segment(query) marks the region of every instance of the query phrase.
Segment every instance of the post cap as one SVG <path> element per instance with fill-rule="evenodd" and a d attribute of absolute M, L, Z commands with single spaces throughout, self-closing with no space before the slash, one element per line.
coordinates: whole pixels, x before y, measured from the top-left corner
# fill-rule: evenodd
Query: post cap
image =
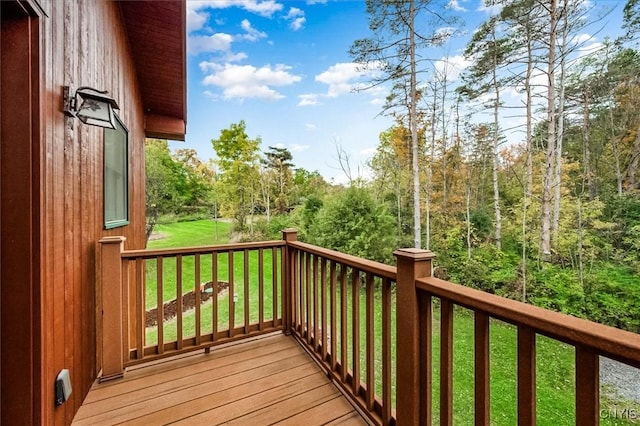
<path fill-rule="evenodd" d="M 99 240 L 99 243 L 104 244 L 116 244 L 123 243 L 126 239 L 126 237 L 122 236 L 106 236 Z"/>
<path fill-rule="evenodd" d="M 393 254 L 397 257 L 410 258 L 416 260 L 428 260 L 432 259 L 436 257 L 435 253 L 429 250 L 414 248 L 402 248 L 396 250 Z"/>

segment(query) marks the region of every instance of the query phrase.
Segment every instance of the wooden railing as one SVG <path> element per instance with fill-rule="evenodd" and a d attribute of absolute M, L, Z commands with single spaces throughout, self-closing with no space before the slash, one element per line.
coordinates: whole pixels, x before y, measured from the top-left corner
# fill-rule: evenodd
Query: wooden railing
<path fill-rule="evenodd" d="M 533 306 L 441 280 L 431 276 L 431 252 L 410 249 L 411 256 L 398 256 L 398 275 L 397 304 L 403 308 L 398 310 L 397 424 L 432 424 L 432 388 L 439 387 L 439 424 L 453 425 L 453 377 L 454 305 L 472 310 L 474 323 L 473 353 L 474 361 L 474 416 L 476 425 L 490 424 L 490 320 L 498 320 L 514 325 L 517 331 L 517 425 L 536 425 L 537 394 L 536 379 L 536 336 L 541 335 L 574 347 L 575 357 L 575 425 L 598 425 L 601 417 L 600 402 L 599 367 L 601 355 L 640 369 L 640 335 L 617 329 Z M 436 355 L 439 360 L 439 384 L 432 383 L 433 359 Z M 439 333 L 439 354 L 432 354 L 432 342 L 434 331 Z M 434 305 L 439 307 L 439 330 L 434 330 Z"/>
<path fill-rule="evenodd" d="M 640 335 L 627 332 L 471 289 L 432 277 L 432 252 L 415 249 L 396 250 L 397 268 L 299 242 L 295 230 L 285 230 L 281 241 L 169 250 L 123 251 L 123 237 L 112 237 L 101 240 L 101 250 L 102 362 L 102 381 L 121 377 L 124 366 L 189 350 L 207 348 L 219 343 L 279 329 L 292 334 L 315 358 L 328 374 L 372 421 L 379 424 L 430 425 L 435 412 L 441 425 L 453 425 L 453 375 L 454 311 L 464 308 L 473 315 L 474 417 L 476 425 L 490 424 L 490 323 L 497 320 L 512 324 L 516 331 L 517 421 L 519 425 L 536 425 L 536 337 L 544 336 L 572 346 L 575 352 L 575 425 L 598 425 L 600 414 L 599 357 L 604 356 L 640 369 Z M 195 322 L 192 335 L 185 336 L 186 315 L 176 308 L 176 337 L 167 338 L 167 326 L 160 320 L 150 334 L 145 322 L 146 312 L 164 304 L 168 297 L 164 290 L 169 282 L 177 295 L 193 287 L 196 301 L 192 315 Z M 200 306 L 200 284 L 210 280 L 214 286 L 227 278 L 230 288 L 227 296 L 219 295 L 214 287 L 210 313 Z M 194 269 L 189 284 L 183 278 L 185 269 Z M 211 318 L 211 329 L 203 330 L 203 318 Z M 438 383 L 433 381 L 434 361 L 438 363 Z M 434 389 L 440 396 L 432 405 Z M 238 300 L 234 303 L 233 294 L 239 292 Z M 122 341 L 121 349 L 112 343 Z"/>
<path fill-rule="evenodd" d="M 395 347 L 395 330 L 393 322 L 395 308 L 393 287 L 396 279 L 396 268 L 295 241 L 289 241 L 287 247 L 292 303 L 292 330 L 297 338 L 316 358 L 327 372 L 375 422 L 386 424 L 393 423 L 393 397 L 395 385 L 393 378 L 393 351 Z"/>
<path fill-rule="evenodd" d="M 173 249 L 120 251 L 118 256 L 122 265 L 116 265 L 122 277 L 121 312 L 123 351 L 123 367 L 192 350 L 206 349 L 212 346 L 258 334 L 282 329 L 282 286 L 284 241 L 262 242 Z M 103 326 L 106 330 L 110 325 L 105 321 Z M 109 306 L 105 299 L 102 306 Z M 108 270 L 114 267 L 102 265 Z"/>

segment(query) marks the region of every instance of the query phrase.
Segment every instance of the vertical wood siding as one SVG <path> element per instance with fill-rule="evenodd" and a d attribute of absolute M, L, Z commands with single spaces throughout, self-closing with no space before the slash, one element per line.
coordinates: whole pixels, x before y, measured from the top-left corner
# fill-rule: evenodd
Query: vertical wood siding
<path fill-rule="evenodd" d="M 41 344 L 41 385 L 39 390 L 42 403 L 41 416 L 44 424 L 69 424 L 99 371 L 100 357 L 95 343 L 101 326 L 95 319 L 100 309 L 99 291 L 96 287 L 96 248 L 98 239 L 110 235 L 125 235 L 127 249 L 144 249 L 144 118 L 135 71 L 118 3 L 91 0 L 71 1 L 48 0 L 40 2 L 48 17 L 41 17 L 42 110 L 40 166 L 41 174 L 41 296 L 41 323 L 43 328 Z M 84 125 L 78 120 L 65 117 L 61 110 L 63 85 L 86 86 L 109 91 L 118 102 L 120 108 L 119 115 L 129 130 L 129 205 L 130 225 L 110 230 L 103 230 L 103 129 Z M 54 379 L 62 368 L 70 369 L 73 391 L 70 401 L 59 407 L 54 406 Z"/>

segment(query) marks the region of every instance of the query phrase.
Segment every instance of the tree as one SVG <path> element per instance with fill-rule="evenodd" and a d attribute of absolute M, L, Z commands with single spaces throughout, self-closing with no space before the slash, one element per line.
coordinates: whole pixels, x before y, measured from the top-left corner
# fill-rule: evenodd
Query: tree
<path fill-rule="evenodd" d="M 280 214 L 287 212 L 290 205 L 289 194 L 292 178 L 291 170 L 293 166 L 292 160 L 293 156 L 287 148 L 269 146 L 267 151 L 264 153 L 265 157 L 262 161 L 266 168 L 275 173 L 277 180 L 277 191 L 275 200 L 276 206 L 276 211 Z"/>
<path fill-rule="evenodd" d="M 382 73 L 372 78 L 369 88 L 389 82 L 393 83 L 392 92 L 384 109 L 386 112 L 399 111 L 401 117 L 405 118 L 410 132 L 412 160 L 414 229 L 414 246 L 421 248 L 420 180 L 419 167 L 419 124 L 420 118 L 417 105 L 421 96 L 417 81 L 418 67 L 418 51 L 421 47 L 438 45 L 450 37 L 451 33 L 441 28 L 451 28 L 452 20 L 447 20 L 441 11 L 446 9 L 432 0 L 391 0 L 382 2 L 374 0 L 367 0 L 367 11 L 369 22 L 369 27 L 374 35 L 370 38 L 356 40 L 350 50 L 350 54 L 361 67 L 366 70 L 377 69 Z M 427 31 L 421 31 L 415 26 L 419 22 L 426 23 L 428 27 Z M 418 18 L 422 11 L 425 15 L 422 20 Z"/>
<path fill-rule="evenodd" d="M 375 202 L 366 188 L 351 187 L 328 199 L 317 213 L 311 226 L 309 237 L 312 243 L 331 249 L 381 262 L 390 262 L 395 244 L 393 219 L 384 206 Z"/>
<path fill-rule="evenodd" d="M 199 159 L 196 149 L 178 149 L 173 156 L 174 161 L 178 163 L 184 178 L 184 186 L 182 196 L 182 206 L 194 210 L 203 210 L 210 211 L 215 171 L 208 165 Z"/>
<path fill-rule="evenodd" d="M 247 216 L 253 213 L 258 176 L 258 151 L 261 139 L 250 139 L 246 133 L 246 125 L 242 119 L 240 122 L 231 124 L 229 128 L 221 130 L 219 138 L 211 141 L 218 158 L 217 163 L 221 172 L 219 183 L 222 197 L 222 209 L 224 213 L 234 218 L 239 231 L 245 230 Z"/>
<path fill-rule="evenodd" d="M 146 215 L 146 240 L 148 241 L 158 220 L 159 216 L 170 213 L 175 213 L 180 204 L 182 186 L 182 175 L 177 164 L 173 160 L 166 140 L 154 139 L 147 139 L 145 142 L 145 193 Z"/>
<path fill-rule="evenodd" d="M 475 99 L 488 93 L 492 94 L 491 100 L 485 104 L 491 106 L 493 113 L 492 142 L 492 174 L 495 228 L 494 239 L 497 248 L 501 249 L 501 238 L 502 220 L 499 185 L 498 179 L 500 134 L 499 111 L 501 105 L 500 94 L 505 81 L 498 76 L 500 67 L 504 66 L 512 50 L 512 46 L 508 38 L 498 38 L 496 26 L 500 23 L 498 17 L 493 17 L 479 26 L 465 50 L 465 56 L 473 60 L 473 64 L 465 77 L 466 85 L 459 90 L 469 98 Z"/>
<path fill-rule="evenodd" d="M 374 189 L 374 196 L 379 200 L 393 200 L 389 210 L 394 212 L 397 230 L 397 237 L 400 242 L 404 235 L 410 229 L 405 229 L 405 223 L 410 224 L 410 219 L 405 217 L 405 212 L 410 215 L 410 206 L 404 204 L 412 198 L 410 189 L 411 175 L 410 171 L 411 155 L 406 142 L 408 130 L 399 124 L 379 134 L 379 144 L 373 157 L 368 164 L 373 173 L 374 179 L 373 185 Z"/>

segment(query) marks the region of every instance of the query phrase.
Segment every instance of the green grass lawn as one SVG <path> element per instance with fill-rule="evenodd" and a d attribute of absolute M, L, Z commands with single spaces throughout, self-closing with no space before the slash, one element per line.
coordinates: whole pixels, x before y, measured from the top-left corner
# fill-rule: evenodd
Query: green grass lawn
<path fill-rule="evenodd" d="M 574 397 L 575 393 L 574 347 L 541 336 L 537 336 L 537 424 L 553 426 L 575 425 Z M 490 320 L 491 422 L 495 425 L 517 425 L 517 348 L 515 327 L 496 320 Z M 456 306 L 454 320 L 454 399 L 454 425 L 473 425 L 474 396 L 473 349 L 474 321 L 472 312 Z M 205 245 L 229 242 L 229 223 L 218 223 L 218 240 L 214 239 L 213 221 L 195 221 L 159 226 L 157 230 L 167 237 L 152 242 L 149 248 L 158 248 Z M 433 408 L 435 421 L 439 410 L 439 310 L 436 302 L 434 306 L 433 341 Z M 234 325 L 242 325 L 244 318 L 244 280 L 243 253 L 234 253 L 233 269 L 238 299 Z M 251 252 L 249 258 L 249 294 L 251 321 L 257 321 L 258 302 L 257 253 Z M 375 370 L 381 373 L 381 293 L 378 286 L 375 298 Z M 175 259 L 165 259 L 163 265 L 165 281 L 164 300 L 175 299 Z M 265 251 L 265 318 L 270 318 L 273 295 L 271 291 L 271 251 Z M 360 291 L 360 316 L 361 378 L 365 379 L 365 292 Z M 194 288 L 195 281 L 193 257 L 184 257 L 183 262 L 183 292 Z M 155 266 L 150 262 L 147 266 L 147 307 L 155 307 Z M 219 330 L 224 330 L 228 325 L 229 298 L 225 293 L 218 300 Z M 203 334 L 212 331 L 212 302 L 202 304 L 202 318 L 201 329 Z M 228 280 L 228 256 L 221 253 L 218 257 L 218 280 Z M 184 315 L 184 337 L 195 334 L 195 313 L 189 312 Z M 203 256 L 201 260 L 202 271 L 201 282 L 211 280 L 211 256 Z M 176 323 L 175 319 L 164 323 L 164 341 L 176 340 Z M 392 375 L 395 376 L 395 296 L 392 300 Z M 601 425 L 627 425 L 633 423 L 624 419 L 602 418 Z M 351 329 L 352 318 L 351 289 L 349 285 L 348 290 L 347 330 Z M 352 339 L 348 331 L 348 367 L 352 368 Z M 148 345 L 156 341 L 156 328 L 149 328 L 147 334 Z M 332 336 L 340 342 L 339 285 L 338 288 L 337 336 Z M 381 374 L 376 373 L 376 393 L 381 396 Z M 606 409 L 615 403 L 602 396 L 601 408 Z M 637 405 L 625 404 L 627 408 L 640 409 Z M 337 355 L 339 360 L 343 348 L 339 348 Z"/>
<path fill-rule="evenodd" d="M 149 249 L 201 246 L 229 243 L 230 224 L 225 222 L 215 223 L 209 219 L 189 222 L 180 222 L 164 225 L 158 225 L 156 231 L 164 237 L 148 243 Z M 244 326 L 245 308 L 245 297 L 249 299 L 249 322 L 254 323 L 258 322 L 259 310 L 258 250 L 247 251 L 248 267 L 247 279 L 249 292 L 245 295 L 244 251 L 234 252 L 233 259 L 233 294 L 237 295 L 234 311 L 234 327 Z M 200 278 L 196 279 L 195 256 L 182 256 L 182 294 L 193 291 L 195 287 L 213 280 L 213 254 L 200 255 Z M 274 251 L 266 248 L 263 252 L 263 272 L 264 320 L 271 320 L 273 315 L 273 283 L 272 261 Z M 164 302 L 176 299 L 177 275 L 177 261 L 175 257 L 167 257 L 162 260 L 162 278 L 163 288 L 162 297 Z M 157 307 L 157 260 L 146 260 L 145 307 L 148 310 Z M 229 323 L 229 294 L 226 290 L 218 296 L 218 331 L 228 329 Z M 213 329 L 212 301 L 208 301 L 201 306 L 201 320 L 200 329 L 202 334 L 211 333 Z M 220 253 L 216 255 L 217 265 L 217 281 L 229 282 L 230 259 L 228 253 Z M 195 335 L 195 310 L 183 315 L 183 336 L 187 337 Z M 175 340 L 177 336 L 177 320 L 173 319 L 164 323 L 163 337 L 165 342 Z M 157 341 L 157 327 L 148 327 L 146 335 L 146 345 L 154 345 Z M 281 271 L 277 271 L 276 282 L 280 281 Z M 276 250 L 278 266 L 280 264 L 280 256 Z M 276 288 L 276 296 L 280 298 L 279 288 Z M 218 229 L 218 237 L 216 240 L 216 225 Z"/>
<path fill-rule="evenodd" d="M 150 240 L 148 244 L 148 249 L 155 249 L 181 247 L 188 247 L 228 243 L 230 238 L 231 224 L 227 222 L 208 220 L 196 220 L 198 221 L 179 222 L 163 225 L 159 224 L 154 227 L 154 234 L 158 234 L 164 238 Z"/>

